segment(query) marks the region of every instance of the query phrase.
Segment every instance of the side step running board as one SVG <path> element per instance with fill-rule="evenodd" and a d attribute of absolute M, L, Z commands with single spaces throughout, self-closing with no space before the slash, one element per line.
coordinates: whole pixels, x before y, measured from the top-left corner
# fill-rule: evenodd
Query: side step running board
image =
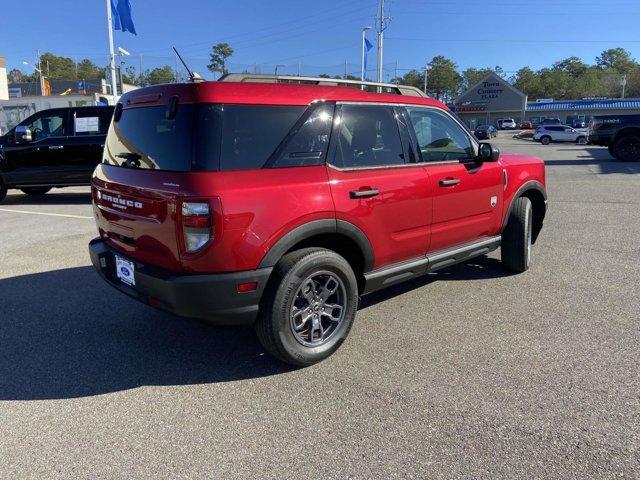
<path fill-rule="evenodd" d="M 491 252 L 499 247 L 501 242 L 501 236 L 497 236 L 451 249 L 433 253 L 423 257 L 394 265 L 364 274 L 366 282 L 364 292 L 366 294 L 412 278 L 418 277 L 423 275 Z"/>

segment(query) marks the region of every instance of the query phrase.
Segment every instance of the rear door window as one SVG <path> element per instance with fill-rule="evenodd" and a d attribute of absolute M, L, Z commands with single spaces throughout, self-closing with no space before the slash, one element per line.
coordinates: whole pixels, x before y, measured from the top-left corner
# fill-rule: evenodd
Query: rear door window
<path fill-rule="evenodd" d="M 345 104 L 340 107 L 339 118 L 334 134 L 336 138 L 335 145 L 335 153 L 332 162 L 335 166 L 345 168 L 361 168 L 400 165 L 405 164 L 403 149 L 393 107 L 377 105 L 353 105 Z"/>
<path fill-rule="evenodd" d="M 74 123 L 74 132 L 75 136 L 105 135 L 107 133 L 112 114 L 112 109 L 108 108 L 80 109 L 75 112 Z"/>
<path fill-rule="evenodd" d="M 222 126 L 220 164 L 220 170 L 234 170 L 259 169 L 263 167 L 307 108 L 303 106 L 227 105 L 223 105 L 222 110 Z"/>

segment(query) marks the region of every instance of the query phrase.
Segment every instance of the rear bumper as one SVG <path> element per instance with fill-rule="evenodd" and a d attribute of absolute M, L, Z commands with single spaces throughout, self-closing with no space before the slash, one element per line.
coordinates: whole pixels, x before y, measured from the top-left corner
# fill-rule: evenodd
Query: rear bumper
<path fill-rule="evenodd" d="M 91 260 L 97 271 L 106 282 L 123 293 L 144 303 L 170 312 L 182 317 L 194 318 L 218 325 L 250 325 L 256 320 L 261 296 L 273 268 L 264 268 L 250 271 L 218 274 L 205 274 L 177 275 L 171 272 L 133 260 L 135 265 L 135 287 L 127 286 L 116 278 L 114 253 L 125 256 L 107 246 L 100 238 L 90 241 L 89 248 Z M 245 293 L 238 293 L 238 284 L 257 281 L 257 290 Z"/>

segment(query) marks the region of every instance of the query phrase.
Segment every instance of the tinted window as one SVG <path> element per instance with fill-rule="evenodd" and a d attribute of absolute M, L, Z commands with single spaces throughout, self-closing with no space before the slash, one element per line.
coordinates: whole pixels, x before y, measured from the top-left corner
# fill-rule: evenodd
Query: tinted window
<path fill-rule="evenodd" d="M 336 129 L 336 144 L 334 164 L 340 167 L 371 167 L 404 164 L 403 151 L 394 111 L 391 107 L 374 105 L 341 105 L 339 122 Z"/>
<path fill-rule="evenodd" d="M 282 167 L 318 165 L 323 163 L 328 145 L 333 121 L 334 104 L 321 104 L 308 110 L 289 133 L 272 156 L 268 166 Z"/>
<path fill-rule="evenodd" d="M 220 160 L 220 170 L 261 169 L 300 117 L 306 108 L 301 106 L 262 106 L 240 105 L 223 105 L 222 110 L 222 140 Z"/>
<path fill-rule="evenodd" d="M 474 157 L 474 151 L 470 140 L 465 131 L 458 124 L 445 114 L 433 109 L 414 107 L 406 107 L 414 129 L 423 161 L 442 161 L 469 158 Z"/>
<path fill-rule="evenodd" d="M 141 168 L 180 171 L 190 171 L 192 128 L 194 107 L 190 105 L 179 105 L 174 119 L 166 119 L 166 106 L 123 109 L 119 122 L 113 122 L 109 130 L 105 152 L 105 163 L 135 168 Z"/>
<path fill-rule="evenodd" d="M 31 130 L 32 134 L 33 140 L 40 140 L 45 138 L 65 136 L 65 114 L 57 112 L 55 113 L 43 113 L 36 118 L 28 121 L 22 124 L 27 126 Z"/>

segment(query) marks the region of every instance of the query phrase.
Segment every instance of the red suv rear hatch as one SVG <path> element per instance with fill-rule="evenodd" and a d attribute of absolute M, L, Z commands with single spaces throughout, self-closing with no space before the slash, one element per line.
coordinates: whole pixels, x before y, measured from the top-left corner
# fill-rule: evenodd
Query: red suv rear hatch
<path fill-rule="evenodd" d="M 103 163 L 99 165 L 94 174 L 92 191 L 95 215 L 101 238 L 113 247 L 130 258 L 175 271 L 181 270 L 182 230 L 179 222 L 181 185 L 192 169 L 193 118 L 196 107 L 190 100 L 193 92 L 188 86 L 163 86 L 124 96 L 116 108 L 108 134 L 103 156 Z"/>

